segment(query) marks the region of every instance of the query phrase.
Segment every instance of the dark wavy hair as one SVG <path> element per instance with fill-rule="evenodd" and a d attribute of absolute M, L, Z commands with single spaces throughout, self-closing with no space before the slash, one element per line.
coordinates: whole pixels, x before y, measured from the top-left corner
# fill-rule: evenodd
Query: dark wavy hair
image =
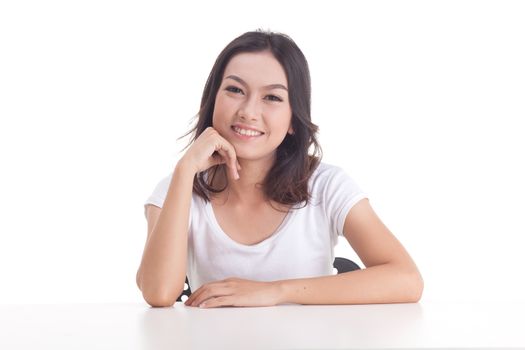
<path fill-rule="evenodd" d="M 194 119 L 198 117 L 196 125 L 179 139 L 193 133 L 189 143 L 183 150 L 190 146 L 201 134 L 206 128 L 212 126 L 212 119 L 216 95 L 221 83 L 225 69 L 231 58 L 237 54 L 270 51 L 284 69 L 288 83 L 289 98 L 292 114 L 292 126 L 295 134 L 287 134 L 284 140 L 278 147 L 276 153 L 276 160 L 261 185 L 266 198 L 285 205 L 294 205 L 304 202 L 303 208 L 311 201 L 311 195 L 308 190 L 308 180 L 321 161 L 322 151 L 316 137 L 319 127 L 311 122 L 311 86 L 310 75 L 307 61 L 302 52 L 293 40 L 285 34 L 258 29 L 243 34 L 236 38 L 225 47 L 217 58 L 207 80 L 202 96 L 200 109 Z M 221 189 L 216 189 L 211 186 L 217 171 L 222 170 L 226 174 L 226 164 L 219 164 L 196 174 L 193 183 L 193 192 L 202 197 L 205 201 L 209 201 L 208 195 L 224 191 L 228 185 Z M 308 154 L 312 145 L 314 149 L 312 155 Z M 229 177 L 224 176 L 227 182 Z"/>

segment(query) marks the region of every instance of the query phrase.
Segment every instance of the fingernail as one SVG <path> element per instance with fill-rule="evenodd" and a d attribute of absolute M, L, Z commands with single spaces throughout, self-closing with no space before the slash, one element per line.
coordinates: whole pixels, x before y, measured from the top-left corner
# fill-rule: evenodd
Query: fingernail
<path fill-rule="evenodd" d="M 204 302 L 200 304 L 199 307 L 200 308 L 202 308 L 206 306 L 206 303 Z"/>

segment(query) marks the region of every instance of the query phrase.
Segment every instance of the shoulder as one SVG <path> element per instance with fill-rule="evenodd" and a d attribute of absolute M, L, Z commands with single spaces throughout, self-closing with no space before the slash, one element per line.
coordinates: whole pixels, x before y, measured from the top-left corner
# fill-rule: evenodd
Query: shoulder
<path fill-rule="evenodd" d="M 155 187 L 149 196 L 144 203 L 144 205 L 152 204 L 162 209 L 169 190 L 174 172 L 170 170 L 170 172 L 161 178 L 157 183 Z M 190 211 L 191 212 L 195 206 L 201 207 L 205 207 L 205 201 L 192 191 Z"/>
<path fill-rule="evenodd" d="M 162 209 L 172 178 L 173 172 L 170 172 L 162 177 L 156 184 L 153 190 L 148 198 L 144 204 L 153 204 L 158 207 Z"/>
<path fill-rule="evenodd" d="M 322 162 L 313 173 L 311 177 L 309 186 L 312 196 L 318 197 L 325 202 L 337 202 L 338 199 L 345 200 L 356 197 L 359 194 L 367 195 L 356 181 L 350 176 L 346 170 L 339 166 Z"/>
<path fill-rule="evenodd" d="M 161 178 L 159 182 L 157 184 L 155 190 L 155 192 L 159 194 L 160 195 L 164 196 L 166 195 L 170 185 L 173 174 L 173 172 L 170 172 L 170 173 Z"/>
<path fill-rule="evenodd" d="M 147 209 L 152 205 L 159 208 L 162 208 L 166 197 L 170 182 L 171 178 L 171 174 L 166 176 L 165 176 L 159 181 L 158 181 L 153 190 L 147 198 L 144 204 L 144 214 L 148 221 L 149 222 L 153 222 L 153 220 L 150 220 L 148 212 L 153 212 L 157 213 L 159 211 L 155 209 Z"/>
<path fill-rule="evenodd" d="M 312 188 L 322 186 L 335 180 L 345 178 L 349 178 L 349 176 L 344 169 L 338 166 L 328 163 L 324 162 L 320 162 L 318 166 L 314 171 L 311 176 L 310 181 Z"/>

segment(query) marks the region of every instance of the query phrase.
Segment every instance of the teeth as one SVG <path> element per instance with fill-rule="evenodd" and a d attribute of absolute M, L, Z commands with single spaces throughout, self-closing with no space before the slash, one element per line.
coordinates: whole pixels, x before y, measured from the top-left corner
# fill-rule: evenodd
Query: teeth
<path fill-rule="evenodd" d="M 258 136 L 262 134 L 263 133 L 251 130 L 247 130 L 236 127 L 234 127 L 234 130 L 238 133 L 242 135 L 249 136 Z"/>

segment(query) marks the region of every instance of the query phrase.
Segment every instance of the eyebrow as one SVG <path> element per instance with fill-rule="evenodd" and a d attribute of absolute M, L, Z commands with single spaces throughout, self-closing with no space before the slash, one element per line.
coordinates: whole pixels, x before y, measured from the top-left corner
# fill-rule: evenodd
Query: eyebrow
<path fill-rule="evenodd" d="M 233 75 L 230 75 L 223 80 L 225 80 L 229 78 L 234 80 L 240 83 L 245 86 L 247 86 L 247 84 L 244 80 L 237 76 Z M 264 87 L 265 88 L 270 89 L 274 89 L 279 88 L 288 91 L 286 87 L 284 85 L 280 84 L 271 84 Z"/>

